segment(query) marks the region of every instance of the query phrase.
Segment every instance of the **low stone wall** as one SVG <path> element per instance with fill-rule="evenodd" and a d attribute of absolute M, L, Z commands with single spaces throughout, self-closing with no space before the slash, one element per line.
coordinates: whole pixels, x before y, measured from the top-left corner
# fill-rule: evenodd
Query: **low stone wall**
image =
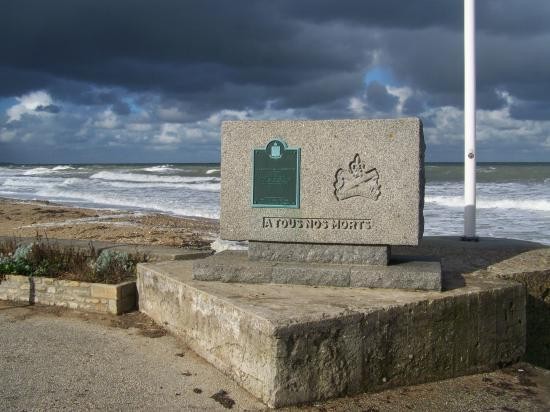
<path fill-rule="evenodd" d="M 0 300 L 9 300 L 19 302 L 37 303 L 48 305 L 66 307 L 86 311 L 119 314 L 133 310 L 136 306 L 136 289 L 135 282 L 131 281 L 113 285 L 64 280 L 44 277 L 32 277 L 16 275 L 6 275 L 0 282 Z"/>

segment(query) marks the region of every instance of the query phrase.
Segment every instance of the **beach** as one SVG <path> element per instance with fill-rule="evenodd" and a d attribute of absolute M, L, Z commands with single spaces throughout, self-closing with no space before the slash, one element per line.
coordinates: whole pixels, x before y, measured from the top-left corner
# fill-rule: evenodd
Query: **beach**
<path fill-rule="evenodd" d="M 156 213 L 144 213 L 140 212 L 72 207 L 45 201 L 24 201 L 4 198 L 0 198 L 0 236 L 28 237 L 37 236 L 60 239 L 72 239 L 95 240 L 129 244 L 141 244 L 176 247 L 188 247 L 199 248 L 206 247 L 218 236 L 218 220 L 203 218 L 188 218 Z"/>

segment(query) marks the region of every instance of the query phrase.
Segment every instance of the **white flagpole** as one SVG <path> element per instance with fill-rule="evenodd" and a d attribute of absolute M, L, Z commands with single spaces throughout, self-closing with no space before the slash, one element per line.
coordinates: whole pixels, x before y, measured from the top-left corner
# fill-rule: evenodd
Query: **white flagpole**
<path fill-rule="evenodd" d="M 464 0 L 464 70 L 465 74 L 464 83 L 464 125 L 465 139 L 464 176 L 464 233 L 463 240 L 477 240 L 476 233 L 476 152 L 475 148 L 476 138 L 476 69 L 475 46 L 475 0 Z"/>

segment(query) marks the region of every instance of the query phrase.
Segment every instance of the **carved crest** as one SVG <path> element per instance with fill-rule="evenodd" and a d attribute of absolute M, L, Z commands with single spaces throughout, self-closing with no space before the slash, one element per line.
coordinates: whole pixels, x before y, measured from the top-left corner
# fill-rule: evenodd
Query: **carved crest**
<path fill-rule="evenodd" d="M 334 185 L 334 194 L 337 200 L 341 201 L 349 198 L 359 196 L 376 201 L 380 195 L 379 175 L 376 168 L 367 169 L 365 163 L 361 161 L 359 154 L 355 154 L 353 160 L 349 165 L 349 169 L 345 171 L 342 167 L 336 171 Z"/>

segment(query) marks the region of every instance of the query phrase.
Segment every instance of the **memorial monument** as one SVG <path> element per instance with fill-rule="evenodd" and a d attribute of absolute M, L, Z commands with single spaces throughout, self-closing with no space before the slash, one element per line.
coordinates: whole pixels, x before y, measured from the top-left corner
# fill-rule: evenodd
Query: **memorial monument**
<path fill-rule="evenodd" d="M 222 141 L 221 238 L 231 240 L 249 240 L 249 251 L 226 251 L 195 263 L 194 278 L 198 280 L 255 283 L 283 283 L 352 287 L 375 287 L 442 290 L 440 262 L 391 258 L 391 245 L 417 245 L 423 234 L 424 148 L 422 125 L 418 118 L 393 120 L 285 121 L 244 121 L 224 122 L 222 126 Z"/>
<path fill-rule="evenodd" d="M 226 251 L 202 260 L 141 263 L 137 269 L 139 309 L 186 342 L 190 348 L 273 408 L 436 380 L 494 369 L 518 360 L 525 350 L 525 291 L 523 285 L 499 279 L 446 273 L 443 284 L 440 262 L 415 258 L 404 260 L 390 254 L 395 245 L 417 246 L 423 233 L 424 146 L 420 119 L 390 120 L 286 121 L 223 122 L 222 132 L 221 238 L 249 241 L 249 251 Z M 466 250 L 456 252 L 468 259 Z"/>

